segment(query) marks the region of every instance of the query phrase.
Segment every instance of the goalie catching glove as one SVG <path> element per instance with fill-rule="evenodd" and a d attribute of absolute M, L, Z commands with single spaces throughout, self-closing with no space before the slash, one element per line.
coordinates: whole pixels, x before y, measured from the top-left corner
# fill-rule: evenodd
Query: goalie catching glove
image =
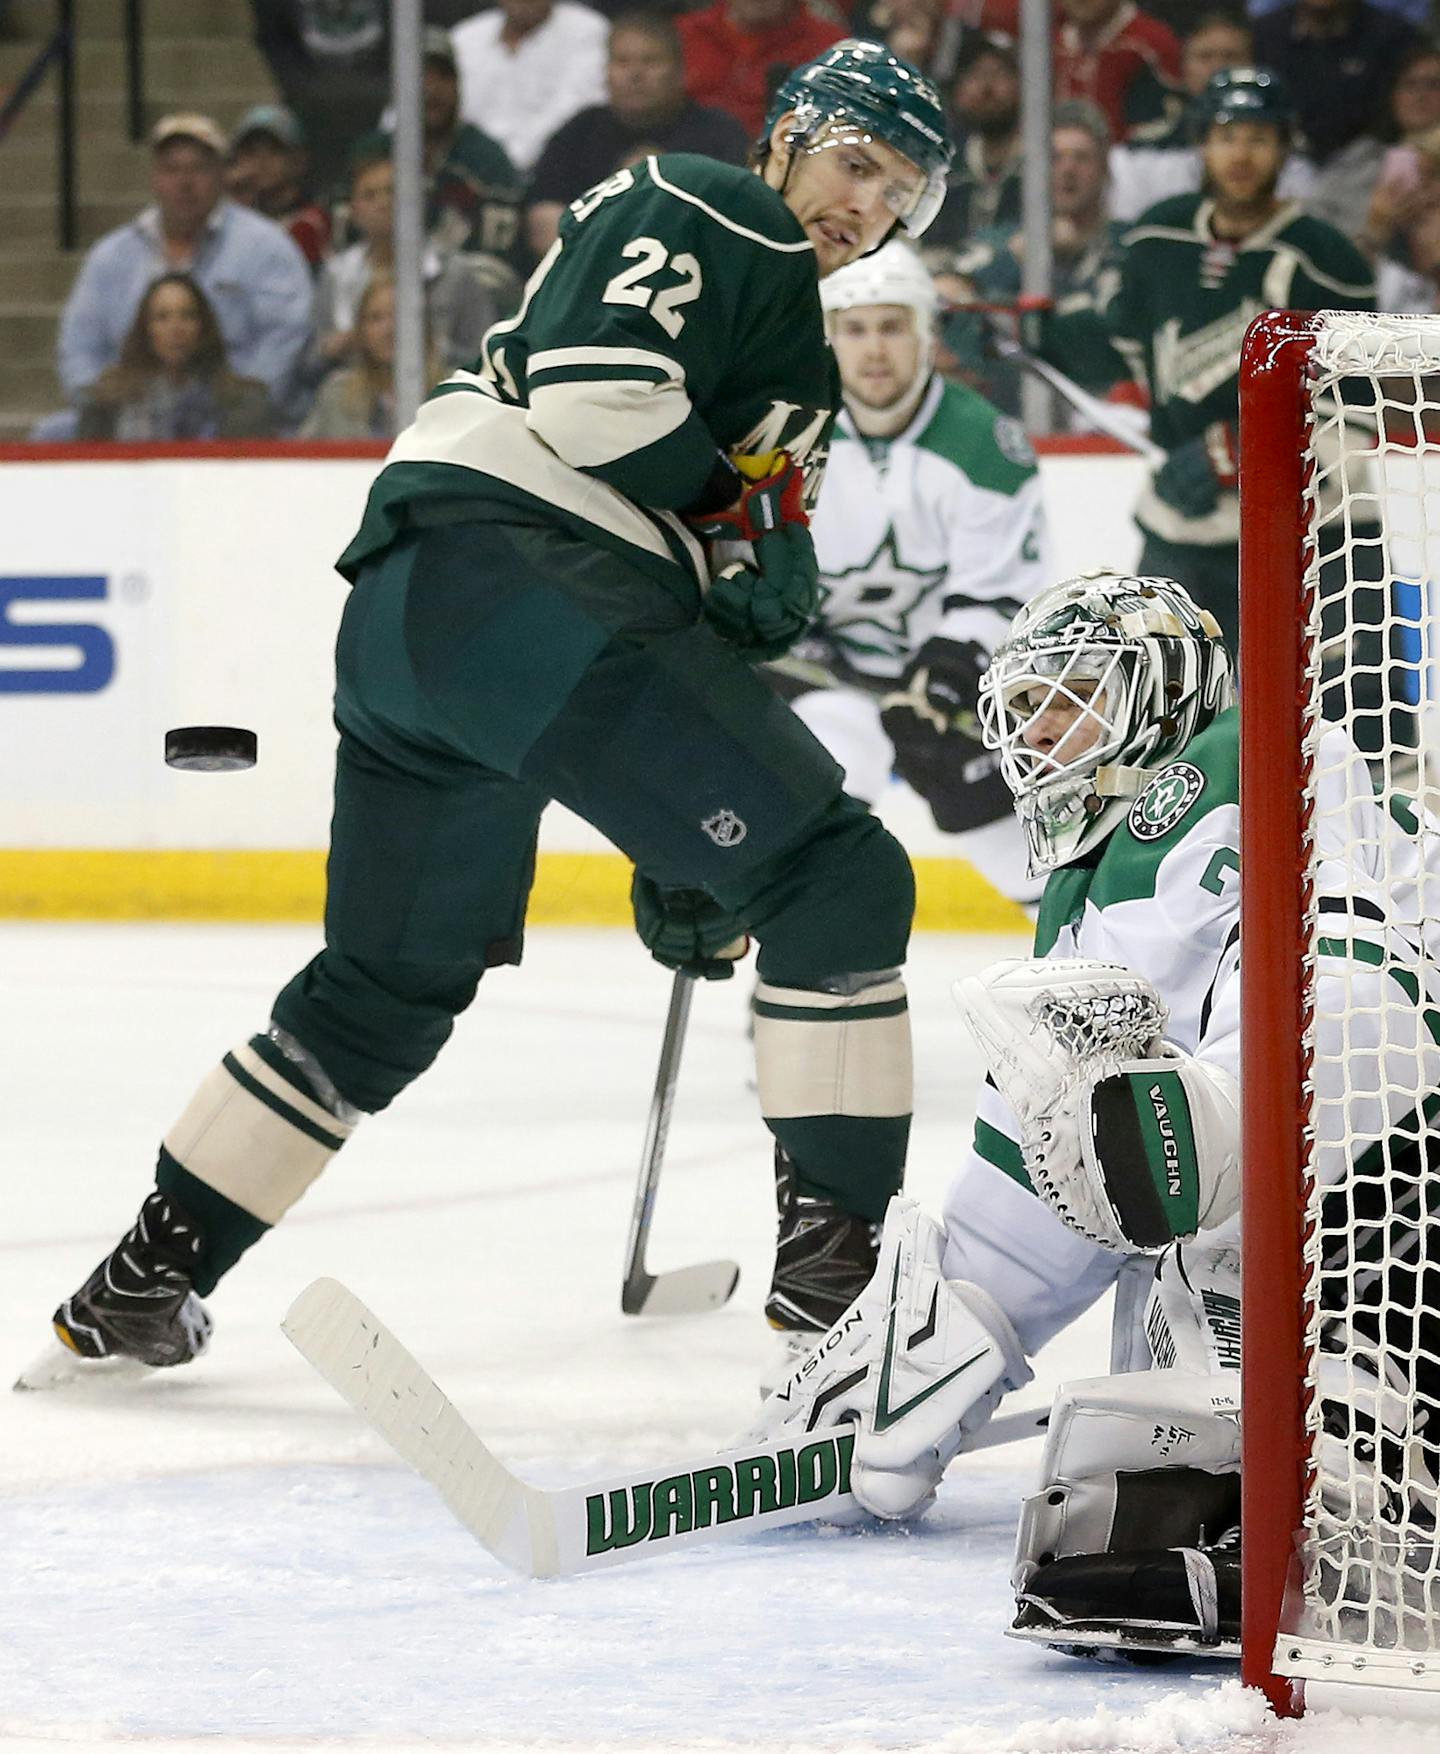
<path fill-rule="evenodd" d="M 750 542 L 754 564 L 737 563 L 724 567 L 713 580 L 703 602 L 703 614 L 723 639 L 752 661 L 763 661 L 780 656 L 809 626 L 819 607 L 819 573 L 804 503 L 804 477 L 784 451 L 734 460 L 742 485 L 738 500 L 724 511 L 690 519 L 692 528 L 710 540 Z"/>
<path fill-rule="evenodd" d="M 943 1234 L 914 1201 L 897 1196 L 889 1202 L 874 1276 L 864 1290 L 763 1405 L 759 1419 L 736 1443 L 770 1442 L 845 1423 L 855 1425 L 850 1487 L 863 1509 L 890 1520 L 916 1514 L 930 1503 L 945 1467 L 984 1424 L 1003 1394 L 1028 1382 L 1032 1375 L 1007 1318 L 985 1291 L 965 1281 L 947 1281 L 942 1273 Z"/>
<path fill-rule="evenodd" d="M 999 1090 L 1019 1120 L 1023 1161 L 1036 1193 L 1074 1230 L 1103 1247 L 1125 1253 L 1161 1249 L 1173 1240 L 1222 1223 L 1239 1208 L 1238 1088 L 1225 1072 L 1178 1050 L 1160 1039 L 1169 1013 L 1150 982 L 1121 966 L 1088 960 L 1006 960 L 955 984 L 953 991 Z"/>

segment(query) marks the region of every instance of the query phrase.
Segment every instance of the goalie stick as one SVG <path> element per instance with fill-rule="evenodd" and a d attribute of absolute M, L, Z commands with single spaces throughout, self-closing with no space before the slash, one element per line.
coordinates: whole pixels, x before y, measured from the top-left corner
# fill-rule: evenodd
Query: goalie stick
<path fill-rule="evenodd" d="M 720 1307 L 729 1300 L 738 1283 L 739 1267 L 732 1261 L 711 1261 L 652 1275 L 646 1268 L 644 1258 L 665 1149 L 695 980 L 679 971 L 674 976 L 631 1217 L 621 1294 L 621 1310 L 628 1315 L 662 1315 L 692 1313 Z"/>
<path fill-rule="evenodd" d="M 571 1576 L 707 1540 L 855 1511 L 848 1484 L 853 1432 L 831 1429 L 804 1443 L 762 1444 L 577 1486 L 548 1489 L 529 1485 L 498 1460 L 415 1359 L 354 1294 L 332 1279 L 318 1279 L 299 1295 L 283 1320 L 281 1329 L 312 1366 L 435 1488 L 454 1515 L 496 1559 L 527 1577 Z"/>
<path fill-rule="evenodd" d="M 570 1576 L 676 1550 L 702 1541 L 857 1513 L 848 1487 L 853 1432 L 837 1428 L 820 1430 L 810 1442 L 761 1444 L 715 1453 L 690 1463 L 648 1468 L 573 1487 L 544 1488 L 531 1485 L 501 1463 L 409 1352 L 353 1293 L 333 1279 L 321 1278 L 304 1289 L 280 1324 L 288 1339 L 316 1370 L 439 1494 L 460 1523 L 500 1562 L 527 1577 Z M 1025 1412 L 990 1421 L 965 1452 L 1043 1433 L 1049 1410 Z"/>

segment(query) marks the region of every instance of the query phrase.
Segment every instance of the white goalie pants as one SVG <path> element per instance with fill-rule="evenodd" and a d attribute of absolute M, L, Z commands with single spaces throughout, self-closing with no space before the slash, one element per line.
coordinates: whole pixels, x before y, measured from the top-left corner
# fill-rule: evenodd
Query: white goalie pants
<path fill-rule="evenodd" d="M 838 687 L 810 691 L 790 701 L 791 707 L 845 771 L 845 791 L 874 809 L 891 783 L 895 752 L 881 724 L 879 699 L 854 688 Z M 1009 815 L 992 823 L 947 837 L 961 854 L 1002 894 L 1025 905 L 1037 900 L 1044 881 L 1029 878 L 1024 838 L 1016 820 Z"/>
<path fill-rule="evenodd" d="M 1111 1288 L 1128 1257 L 1096 1245 L 1067 1227 L 1037 1196 L 988 1162 L 972 1155 L 950 1185 L 944 1207 L 945 1248 L 942 1267 L 946 1278 L 968 1280 L 989 1293 L 1007 1315 L 1028 1358 Z"/>

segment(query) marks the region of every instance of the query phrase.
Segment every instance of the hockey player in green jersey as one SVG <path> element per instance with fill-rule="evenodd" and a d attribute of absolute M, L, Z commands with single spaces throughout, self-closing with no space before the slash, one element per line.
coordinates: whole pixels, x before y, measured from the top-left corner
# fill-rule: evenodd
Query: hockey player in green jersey
<path fill-rule="evenodd" d="M 762 1111 L 774 1136 L 783 1200 L 771 1314 L 780 1324 L 823 1330 L 871 1274 L 877 1224 L 902 1175 L 912 1095 L 904 962 L 914 891 L 905 851 L 861 805 L 842 794 L 840 769 L 753 670 L 803 629 L 816 603 L 816 568 L 804 503 L 816 491 L 837 393 L 819 305 L 819 278 L 879 247 L 897 227 L 918 235 L 939 206 L 951 150 L 937 92 L 880 44 L 844 41 L 784 81 L 748 171 L 689 155 L 649 157 L 573 201 L 515 316 L 491 329 L 476 367 L 441 383 L 394 446 L 339 568 L 352 585 L 337 645 L 338 758 L 323 951 L 278 994 L 269 1026 L 223 1057 L 163 1141 L 155 1185 L 133 1230 L 54 1316 L 69 1356 L 180 1364 L 202 1350 L 209 1324 L 200 1299 L 304 1192 L 365 1115 L 385 1108 L 435 1058 L 486 969 L 519 962 L 540 810 L 556 798 L 601 830 L 636 863 L 636 923 L 657 959 L 708 976 L 727 975 L 748 934 L 760 943 L 755 1053 Z M 712 577 L 704 542 L 713 538 L 750 544 Z"/>
<path fill-rule="evenodd" d="M 1149 394 L 1151 437 L 1165 452 L 1135 511 L 1144 539 L 1138 573 L 1177 578 L 1218 619 L 1233 650 L 1238 642 L 1238 510 L 1237 471 L 1238 377 L 1242 337 L 1254 316 L 1273 308 L 1373 310 L 1373 271 L 1356 247 L 1337 230 L 1278 197 L 1277 185 L 1290 145 L 1293 121 L 1289 97 L 1275 75 L 1252 67 L 1214 74 L 1198 104 L 1205 189 L 1161 201 L 1142 215 L 1123 238 L 1119 268 L 1099 309 L 1058 312 L 1043 321 L 1041 351 L 1086 387 L 1102 391 L 1113 383 L 1116 348 Z"/>
<path fill-rule="evenodd" d="M 1015 612 L 1044 579 L 1046 530 L 1038 471 L 1023 430 L 968 387 L 948 382 L 935 370 L 937 291 L 917 252 L 899 240 L 823 281 L 821 294 L 844 397 L 812 526 L 820 572 L 821 604 L 811 631 L 773 672 L 796 712 L 846 769 L 846 792 L 874 806 L 896 773 L 926 802 L 937 825 L 1002 893 L 1028 903 L 1039 894 L 1024 868 L 1024 849 L 996 755 L 980 745 L 977 712 L 980 676 Z"/>
<path fill-rule="evenodd" d="M 1230 661 L 1214 619 L 1171 580 L 1093 574 L 1050 587 L 1023 609 L 984 675 L 981 713 L 1015 798 L 1035 869 L 1047 874 L 1032 959 L 1004 961 L 956 988 L 991 1073 L 977 1094 L 974 1140 L 935 1225 L 909 1200 L 891 1202 L 875 1280 L 769 1400 L 749 1438 L 853 1420 L 852 1490 L 868 1509 L 889 1517 L 914 1513 L 1005 1394 L 1030 1380 L 1028 1358 L 1114 1284 L 1128 1262 L 1160 1257 L 1142 1323 L 1149 1350 L 1121 1376 L 1062 1388 L 1052 1415 L 1040 1490 L 1026 1502 L 1016 1556 L 1021 1630 L 1058 1644 L 1088 1642 L 1080 1621 L 1135 1620 L 1104 1643 L 1193 1641 L 1213 1649 L 1233 1638 L 1238 1587 L 1232 1550 L 1212 1550 L 1238 1516 L 1239 886 L 1238 721 Z M 1335 1087 L 1319 1084 L 1314 1112 L 1317 1181 L 1336 1188 L 1373 1158 L 1377 1140 L 1411 1196 L 1418 1184 L 1416 1094 L 1440 1088 L 1440 1029 L 1414 998 L 1431 987 L 1440 934 L 1428 896 L 1440 877 L 1440 827 L 1394 796 L 1378 798 L 1360 754 L 1341 728 L 1326 727 L 1315 755 L 1316 942 L 1315 1065 L 1335 1067 Z M 1440 1426 L 1440 1371 L 1417 1365 L 1412 1395 L 1435 1406 L 1428 1442 Z M 1170 1554 L 1109 1553 L 1109 1540 L 1135 1548 L 1137 1522 Z M 1440 1319 L 1432 1309 L 1418 1353 L 1440 1359 Z M 1378 1419 L 1391 1419 L 1400 1401 L 1373 1388 Z M 1175 1438 L 1158 1456 L 1150 1441 L 1157 1426 Z"/>

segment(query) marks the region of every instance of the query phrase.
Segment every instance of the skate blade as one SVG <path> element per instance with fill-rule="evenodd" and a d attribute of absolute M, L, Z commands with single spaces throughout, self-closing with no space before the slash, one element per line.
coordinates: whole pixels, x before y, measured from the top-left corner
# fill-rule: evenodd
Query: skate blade
<path fill-rule="evenodd" d="M 93 1360 L 84 1359 L 57 1340 L 52 1340 L 45 1349 L 22 1370 L 11 1387 L 17 1392 L 46 1391 L 81 1382 L 116 1382 L 137 1381 L 154 1373 L 152 1367 L 134 1359 L 121 1357 Z"/>

